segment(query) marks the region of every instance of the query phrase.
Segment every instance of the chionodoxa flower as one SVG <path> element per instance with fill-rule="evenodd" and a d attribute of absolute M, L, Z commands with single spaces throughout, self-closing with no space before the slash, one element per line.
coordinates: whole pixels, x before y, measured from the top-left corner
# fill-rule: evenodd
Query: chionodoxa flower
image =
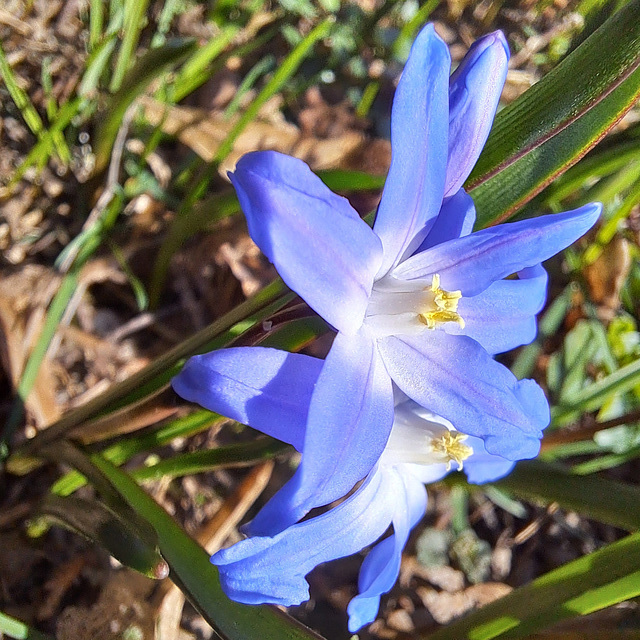
<path fill-rule="evenodd" d="M 321 369 L 309 358 L 292 356 L 272 349 L 250 348 L 218 351 L 191 359 L 173 384 L 181 396 L 298 446 L 303 455 L 295 474 L 245 528 L 252 537 L 213 558 L 229 596 L 243 602 L 300 602 L 307 594 L 293 566 L 290 592 L 281 565 L 292 564 L 291 545 L 316 563 L 339 555 L 327 537 L 305 538 L 319 518 L 299 522 L 309 511 L 343 498 L 364 478 L 361 488 L 340 506 L 319 517 L 327 527 L 345 527 L 347 511 L 360 528 L 348 528 L 353 550 L 371 543 L 373 533 L 383 534 L 391 512 L 395 534 L 375 547 L 362 568 L 359 602 L 378 597 L 396 569 L 406 534 L 424 503 L 413 481 L 385 461 L 394 441 L 394 386 L 443 424 L 456 427 L 453 435 L 441 432 L 442 450 L 457 464 L 450 447 L 465 451 L 461 434 L 481 440 L 484 454 L 506 461 L 535 457 L 550 413 L 541 388 L 533 380 L 518 380 L 491 356 L 530 342 L 536 334 L 536 317 L 546 298 L 546 274 L 540 263 L 574 242 L 594 224 L 602 207 L 594 203 L 570 212 L 499 225 L 471 233 L 476 210 L 462 186 L 485 144 L 507 71 L 508 47 L 499 31 L 477 41 L 451 76 L 448 48 L 429 25 L 417 36 L 394 97 L 391 126 L 392 161 L 372 230 L 345 199 L 331 192 L 303 161 L 275 152 L 253 152 L 242 157 L 231 176 L 253 239 L 277 269 L 284 281 L 338 332 Z M 273 592 L 261 587 L 267 571 L 274 572 Z M 406 501 L 391 498 L 403 491 Z"/>

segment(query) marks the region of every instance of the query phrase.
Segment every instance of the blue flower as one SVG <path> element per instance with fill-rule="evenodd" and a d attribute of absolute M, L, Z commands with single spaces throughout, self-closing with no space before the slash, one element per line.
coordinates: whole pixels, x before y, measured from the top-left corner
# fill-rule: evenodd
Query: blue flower
<path fill-rule="evenodd" d="M 353 632 L 375 619 L 382 594 L 392 588 L 398 576 L 402 552 L 411 530 L 424 515 L 427 498 L 424 483 L 439 480 L 452 469 L 464 469 L 470 482 L 481 483 L 494 480 L 508 473 L 515 462 L 487 453 L 482 439 L 461 434 L 448 421 L 432 414 L 396 390 L 393 427 L 380 458 L 356 491 L 337 506 L 322 514 L 292 525 L 273 536 L 252 536 L 214 555 L 211 561 L 219 567 L 221 584 L 229 597 L 245 604 L 273 603 L 287 606 L 298 604 L 310 596 L 305 576 L 318 564 L 355 553 L 375 543 L 392 524 L 393 533 L 376 544 L 366 557 L 360 570 L 359 593 L 349 604 L 349 629 Z M 288 442 L 299 450 L 303 448 L 310 399 L 322 370 L 322 361 L 308 356 L 257 347 L 252 349 L 233 348 L 193 358 L 184 370 L 191 390 L 198 380 L 206 380 L 205 394 L 214 393 L 225 413 L 270 435 Z"/>
<path fill-rule="evenodd" d="M 546 297 L 546 274 L 539 264 L 576 240 L 594 224 L 602 207 L 595 203 L 571 212 L 505 224 L 471 233 L 475 215 L 473 202 L 461 187 L 478 157 L 490 129 L 506 74 L 509 48 L 499 31 L 477 41 L 451 77 L 448 49 L 429 24 L 417 37 L 395 95 L 392 113 L 392 161 L 373 229 L 361 220 L 346 199 L 331 192 L 303 161 L 271 151 L 246 154 L 230 176 L 247 219 L 250 235 L 281 274 L 284 281 L 338 331 L 315 385 L 307 391 L 308 409 L 302 461 L 291 480 L 269 501 L 247 528 L 252 535 L 274 536 L 300 520 L 309 511 L 343 497 L 379 463 L 393 424 L 393 381 L 409 398 L 455 425 L 459 432 L 482 439 L 487 452 L 511 460 L 534 457 L 549 417 L 548 404 L 541 389 L 531 380 L 518 380 L 491 356 L 531 341 L 536 334 L 536 316 Z M 313 377 L 302 360 L 294 372 L 270 370 L 275 361 L 258 350 L 253 366 L 264 370 L 253 391 L 243 390 L 245 406 L 234 414 L 200 360 L 192 360 L 173 383 L 181 396 L 261 429 L 271 415 L 255 416 L 254 399 L 274 387 L 284 412 L 293 390 L 286 376 Z M 289 442 L 286 431 L 294 427 L 283 419 L 278 437 Z M 211 356 L 225 360 L 224 351 Z"/>

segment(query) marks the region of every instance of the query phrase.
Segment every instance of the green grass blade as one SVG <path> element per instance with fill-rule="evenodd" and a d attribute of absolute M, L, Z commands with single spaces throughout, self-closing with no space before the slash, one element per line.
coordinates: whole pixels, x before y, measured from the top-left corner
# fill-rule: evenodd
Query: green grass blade
<path fill-rule="evenodd" d="M 84 98 L 89 98 L 97 91 L 100 79 L 106 68 L 117 42 L 116 34 L 112 34 L 97 45 L 93 47 L 86 63 L 83 75 L 78 88 L 78 94 Z"/>
<path fill-rule="evenodd" d="M 275 65 L 275 56 L 268 54 L 254 65 L 245 75 L 241 83 L 237 89 L 233 98 L 224 111 L 224 117 L 229 118 L 236 113 L 245 94 L 253 87 L 260 77 L 272 70 Z"/>
<path fill-rule="evenodd" d="M 640 358 L 612 373 L 604 378 L 593 383 L 571 396 L 571 402 L 552 408 L 552 419 L 555 424 L 563 424 L 574 419 L 577 415 L 586 411 L 592 411 L 602 406 L 612 394 L 621 394 L 630 390 L 640 383 Z"/>
<path fill-rule="evenodd" d="M 251 465 L 272 458 L 276 455 L 290 449 L 289 445 L 273 439 L 260 437 L 252 442 L 229 445 L 212 449 L 192 452 L 174 456 L 160 461 L 153 465 L 135 469 L 131 474 L 136 480 L 157 479 L 165 477 L 175 478 L 209 471 L 220 468 Z"/>
<path fill-rule="evenodd" d="M 103 35 L 104 21 L 104 11 L 105 9 L 103 0 L 90 0 L 89 15 L 89 50 L 92 54 L 101 40 Z"/>
<path fill-rule="evenodd" d="M 82 99 L 78 98 L 66 103 L 59 109 L 56 120 L 48 130 L 44 131 L 37 143 L 30 151 L 11 177 L 8 187 L 11 188 L 21 179 L 26 171 L 33 165 L 43 166 L 46 164 L 55 144 L 55 137 L 64 130 L 71 121 L 78 113 L 82 105 Z"/>
<path fill-rule="evenodd" d="M 216 154 L 213 164 L 216 164 L 225 158 L 231 151 L 236 140 L 248 124 L 253 121 L 264 104 L 276 93 L 282 88 L 285 83 L 295 72 L 317 42 L 327 36 L 331 27 L 335 21 L 334 17 L 329 17 L 313 28 L 285 59 L 252 103 L 242 115 L 220 146 Z"/>
<path fill-rule="evenodd" d="M 339 192 L 351 192 L 382 189 L 386 180 L 386 176 L 375 176 L 364 172 L 338 169 L 320 171 L 316 173 L 331 190 Z"/>
<path fill-rule="evenodd" d="M 96 133 L 95 142 L 95 173 L 98 174 L 106 168 L 109 162 L 112 147 L 126 111 L 136 97 L 142 93 L 152 80 L 158 77 L 167 67 L 177 64 L 195 48 L 195 43 L 190 39 L 177 39 L 168 41 L 161 47 L 149 51 L 140 58 L 124 79 L 118 91 L 112 97 L 103 112 L 103 120 L 99 121 L 99 127 Z"/>
<path fill-rule="evenodd" d="M 5 634 L 8 638 L 12 638 L 18 640 L 56 640 L 51 636 L 40 632 L 30 627 L 19 620 L 0 612 L 0 635 Z"/>
<path fill-rule="evenodd" d="M 160 552 L 170 566 L 172 580 L 177 584 L 209 624 L 224 637 L 230 640 L 319 640 L 319 636 L 277 609 L 265 606 L 249 606 L 237 604 L 228 599 L 220 587 L 217 568 L 211 564 L 205 551 L 181 529 L 175 521 L 125 473 L 112 465 L 97 454 L 91 457 L 93 462 L 109 479 L 113 485 L 138 513 L 152 525 L 157 533 Z"/>
<path fill-rule="evenodd" d="M 106 448 L 102 453 L 103 457 L 116 466 L 120 466 L 138 453 L 149 451 L 166 444 L 177 438 L 186 438 L 211 428 L 215 423 L 226 419 L 217 414 L 203 409 L 173 421 L 150 433 L 140 434 L 133 437 L 121 440 Z M 86 484 L 86 479 L 78 471 L 71 471 L 59 479 L 51 488 L 51 492 L 61 496 L 67 496 Z"/>
<path fill-rule="evenodd" d="M 211 64 L 224 50 L 230 43 L 238 32 L 240 27 L 234 25 L 225 25 L 217 36 L 195 51 L 184 64 L 177 74 L 173 84 L 173 93 L 172 97 L 175 102 L 179 102 L 209 79 L 211 75 L 209 68 Z"/>
<path fill-rule="evenodd" d="M 640 488 L 599 477 L 589 477 L 576 475 L 559 465 L 537 461 L 524 461 L 517 464 L 512 473 L 495 484 L 500 488 L 507 490 L 523 498 L 534 500 L 541 500 L 546 503 L 557 502 L 564 508 L 574 510 L 588 517 L 631 531 L 640 530 Z"/>
<path fill-rule="evenodd" d="M 22 116 L 25 122 L 34 135 L 39 137 L 44 130 L 43 123 L 38 113 L 26 94 L 19 85 L 16 77 L 6 58 L 3 48 L 0 43 L 0 73 L 11 97 Z"/>
<path fill-rule="evenodd" d="M 450 625 L 428 636 L 428 640 L 490 640 L 494 638 L 522 638 L 541 630 L 558 621 L 588 614 L 640 595 L 640 534 L 634 534 L 593 553 L 571 562 L 539 578 L 529 585 L 521 588 Z"/>
<path fill-rule="evenodd" d="M 120 89 L 126 73 L 131 63 L 144 23 L 144 18 L 149 4 L 149 0 L 125 0 L 124 5 L 123 37 L 115 68 L 109 88 L 112 93 Z"/>

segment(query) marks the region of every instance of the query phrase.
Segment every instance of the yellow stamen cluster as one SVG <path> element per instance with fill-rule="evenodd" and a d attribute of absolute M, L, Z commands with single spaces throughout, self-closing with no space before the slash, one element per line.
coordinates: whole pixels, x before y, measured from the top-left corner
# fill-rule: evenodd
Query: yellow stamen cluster
<path fill-rule="evenodd" d="M 432 439 L 431 444 L 432 451 L 446 458 L 447 470 L 450 471 L 452 460 L 457 463 L 459 470 L 463 469 L 463 461 L 473 453 L 473 449 L 469 446 L 462 443 L 468 437 L 458 432 L 452 431 L 448 431 L 439 436 Z"/>
<path fill-rule="evenodd" d="M 440 275 L 435 273 L 432 277 L 432 283 L 430 289 L 434 296 L 435 309 L 429 310 L 419 314 L 419 319 L 430 329 L 435 329 L 437 325 L 446 322 L 457 322 L 462 329 L 465 325 L 463 318 L 457 312 L 458 302 L 462 296 L 461 291 L 447 291 L 440 288 Z"/>

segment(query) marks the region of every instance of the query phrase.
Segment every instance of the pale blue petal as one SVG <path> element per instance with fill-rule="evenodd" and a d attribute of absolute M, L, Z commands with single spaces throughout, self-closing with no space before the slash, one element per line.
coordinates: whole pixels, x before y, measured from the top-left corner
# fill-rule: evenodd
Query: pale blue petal
<path fill-rule="evenodd" d="M 220 350 L 190 358 L 182 370 L 172 381 L 173 389 L 183 398 L 229 418 L 248 425 L 266 434 L 293 445 L 299 451 L 302 447 L 311 397 L 324 362 L 310 356 L 261 347 L 239 347 Z"/>
<path fill-rule="evenodd" d="M 551 257 L 577 240 L 593 226 L 601 213 L 602 207 L 599 203 L 592 203 L 574 211 L 504 224 L 479 231 L 465 237 L 441 244 L 408 258 L 394 270 L 393 275 L 401 279 L 429 278 L 433 274 L 439 274 L 442 288 L 450 291 L 461 290 L 463 296 L 473 296 L 483 291 L 493 282 L 537 264 Z"/>
<path fill-rule="evenodd" d="M 363 561 L 359 578 L 359 594 L 348 604 L 349 630 L 353 633 L 376 618 L 380 604 L 380 597 L 394 586 L 398 578 L 403 550 L 407 542 L 411 529 L 424 517 L 427 501 L 427 493 L 422 483 L 409 473 L 402 473 L 399 468 L 395 470 L 388 470 L 387 474 L 397 474 L 401 481 L 402 492 L 396 496 L 396 507 L 393 517 L 393 534 L 375 546 Z"/>
<path fill-rule="evenodd" d="M 528 343 L 535 339 L 537 332 L 536 314 L 542 310 L 546 299 L 547 279 L 546 271 L 540 265 L 521 271 L 518 279 L 501 280 L 494 283 L 481 293 L 472 297 L 463 297 L 458 303 L 458 312 L 465 322 L 464 329 L 452 322 L 442 326 L 446 332 L 453 335 L 466 335 L 477 341 L 491 354 L 498 354 Z"/>
<path fill-rule="evenodd" d="M 286 284 L 297 293 L 320 315 L 339 330 L 354 334 L 362 323 L 373 280 L 382 259 L 382 244 L 366 223 L 362 221 L 346 199 L 331 192 L 303 161 L 272 151 L 249 153 L 241 158 L 230 178 L 237 192 L 252 238 L 273 264 Z"/>
<path fill-rule="evenodd" d="M 416 253 L 420 252 L 442 243 L 471 234 L 476 216 L 475 207 L 472 198 L 462 189 L 461 189 L 452 196 L 445 199 L 438 215 L 431 229 Z"/>
<path fill-rule="evenodd" d="M 435 32 L 433 25 L 427 25 L 416 38 L 395 95 L 392 112 L 391 138 L 392 144 L 392 161 L 373 228 L 383 242 L 384 258 L 378 276 L 384 275 L 405 255 L 409 255 L 418 248 L 428 229 L 427 224 L 437 215 L 442 201 L 447 158 L 448 104 L 448 86 L 450 63 L 448 48 Z"/>
<path fill-rule="evenodd" d="M 458 191 L 470 173 L 478 158 L 491 128 L 506 78 L 509 56 L 509 48 L 504 36 L 499 30 L 474 42 L 465 57 L 452 75 L 450 81 L 449 148 L 445 192 L 446 197 Z"/>
<path fill-rule="evenodd" d="M 508 369 L 491 358 L 477 342 L 465 336 L 452 336 L 438 330 L 428 330 L 417 336 L 389 337 L 379 341 L 379 348 L 388 371 L 395 383 L 412 399 L 430 411 L 449 420 L 457 431 L 483 438 L 488 452 L 513 460 L 535 457 L 539 450 L 539 441 L 549 421 L 548 403 L 541 389 L 532 380 L 518 381 Z"/>
<path fill-rule="evenodd" d="M 388 528 L 397 505 L 397 497 L 402 490 L 399 478 L 393 474 L 373 472 L 360 488 L 344 502 L 323 514 L 293 525 L 273 537 L 255 537 L 249 538 L 215 554 L 210 561 L 219 566 L 221 584 L 226 594 L 233 600 L 248 604 L 272 603 L 287 606 L 298 604 L 308 599 L 309 593 L 305 576 L 318 564 L 353 554 L 376 541 Z"/>
<path fill-rule="evenodd" d="M 487 452 L 482 439 L 470 436 L 465 440 L 465 444 L 472 447 L 473 453 L 464 463 L 463 468 L 469 482 L 473 484 L 481 484 L 495 481 L 507 475 L 512 470 L 516 463 L 501 456 L 491 454 Z"/>
<path fill-rule="evenodd" d="M 263 508 L 246 529 L 253 535 L 274 535 L 297 521 L 313 508 L 323 506 L 347 494 L 355 484 L 367 475 L 377 462 L 387 441 L 393 423 L 393 395 L 391 381 L 372 339 L 364 335 L 347 336 L 339 333 L 335 339 L 312 396 L 301 464 L 291 479 Z"/>

